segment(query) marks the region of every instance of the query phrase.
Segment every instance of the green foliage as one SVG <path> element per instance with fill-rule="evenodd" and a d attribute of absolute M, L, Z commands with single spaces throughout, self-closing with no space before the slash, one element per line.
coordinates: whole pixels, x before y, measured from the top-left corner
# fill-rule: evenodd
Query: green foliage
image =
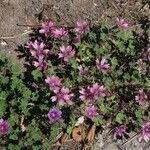
<path fill-rule="evenodd" d="M 135 98 L 141 88 L 148 94 L 150 87 L 149 62 L 145 60 L 146 52 L 143 52 L 141 48 L 144 45 L 141 45 L 132 31 L 127 31 L 116 29 L 109 29 L 103 25 L 99 27 L 93 27 L 86 33 L 81 36 L 81 41 L 76 43 L 69 39 L 62 39 L 58 40 L 50 37 L 51 36 L 45 37 L 39 36 L 38 39 L 47 45 L 44 47 L 51 49 L 45 57 L 46 64 L 45 69 L 41 70 L 35 69 L 32 62 L 36 60 L 31 54 L 27 52 L 26 59 L 29 65 L 26 71 L 22 73 L 18 65 L 13 64 L 10 59 L 3 56 L 0 59 L 0 118 L 7 118 L 10 127 L 8 135 L 1 137 L 0 146 L 1 149 L 15 150 L 28 149 L 38 150 L 40 149 L 45 150 L 50 149 L 56 138 L 60 133 L 65 131 L 70 135 L 78 120 L 82 115 L 85 119 L 80 122 L 81 126 L 89 127 L 92 123 L 98 126 L 105 126 L 106 122 L 112 121 L 112 126 L 123 125 L 127 127 L 132 122 L 137 131 L 138 127 L 149 118 L 149 103 L 147 99 L 142 107 Z M 52 91 L 45 82 L 45 79 L 53 75 L 58 76 L 61 80 L 60 88 L 64 87 L 69 88 L 70 92 L 74 94 L 72 107 L 67 104 L 63 106 L 57 102 L 51 102 L 51 97 L 57 95 L 56 91 Z M 99 86 L 103 85 L 106 91 L 104 92 L 105 96 L 100 96 L 96 99 L 93 98 L 89 103 L 89 99 L 84 101 L 80 97 L 82 88 L 91 87 L 94 83 L 98 83 Z M 70 58 L 68 62 L 63 61 L 63 59 L 58 58 L 59 49 L 60 45 L 71 45 L 75 52 L 74 57 Z M 49 120 L 47 116 L 48 111 L 55 107 L 62 111 L 62 118 L 55 123 Z M 90 105 L 94 105 L 96 109 L 96 115 L 94 119 L 89 119 L 86 115 L 85 108 Z M 101 60 L 105 58 L 109 66 L 108 68 L 98 69 L 96 65 L 96 58 Z M 81 75 L 79 68 L 80 65 L 88 68 L 86 75 Z M 85 94 L 89 94 L 92 91 L 85 91 Z M 59 94 L 59 98 L 63 98 L 63 96 Z M 71 28 L 69 33 L 73 32 Z M 26 49 L 24 49 L 25 55 L 26 53 Z M 105 64 L 101 64 L 102 67 Z M 95 93 L 96 96 L 97 89 Z"/>
<path fill-rule="evenodd" d="M 120 124 L 123 124 L 123 122 L 125 119 L 125 115 L 121 112 L 119 112 L 116 116 L 116 117 L 115 121 Z"/>

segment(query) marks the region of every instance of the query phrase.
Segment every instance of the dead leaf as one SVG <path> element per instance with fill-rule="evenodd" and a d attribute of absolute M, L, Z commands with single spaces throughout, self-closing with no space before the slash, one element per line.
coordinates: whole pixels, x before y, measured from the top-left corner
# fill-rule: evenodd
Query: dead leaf
<path fill-rule="evenodd" d="M 93 141 L 95 136 L 96 126 L 94 125 L 93 124 L 89 131 L 86 138 L 88 142 Z"/>
<path fill-rule="evenodd" d="M 21 123 L 20 124 L 22 132 L 25 132 L 26 130 L 26 128 L 23 123 L 24 121 L 24 117 L 22 115 L 21 119 Z"/>
<path fill-rule="evenodd" d="M 61 145 L 62 144 L 66 142 L 68 138 L 68 134 L 66 133 L 64 133 L 61 138 L 60 141 Z"/>
<path fill-rule="evenodd" d="M 77 142 L 81 142 L 82 140 L 82 129 L 79 125 L 77 128 L 76 126 L 73 130 L 72 134 L 72 138 Z"/>
<path fill-rule="evenodd" d="M 59 146 L 57 147 L 61 147 L 62 144 L 58 141 L 52 145 L 52 147 Z"/>

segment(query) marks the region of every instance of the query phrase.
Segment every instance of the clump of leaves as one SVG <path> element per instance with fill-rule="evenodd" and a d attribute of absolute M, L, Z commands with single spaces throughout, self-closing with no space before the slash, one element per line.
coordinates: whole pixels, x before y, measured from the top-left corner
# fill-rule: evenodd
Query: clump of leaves
<path fill-rule="evenodd" d="M 77 22 L 75 28 L 54 25 L 51 21 L 43 23 L 40 29 L 37 29 L 25 46 L 22 50 L 26 57 L 27 63 L 27 70 L 25 74 L 18 73 L 15 67 L 7 63 L 5 59 L 1 59 L 6 66 L 2 67 L 1 82 L 2 107 L 0 111 L 1 118 L 6 118 L 10 123 L 10 131 L 7 137 L 3 137 L 3 145 L 13 149 L 22 147 L 36 149 L 46 149 L 52 146 L 61 136 L 65 131 L 65 135 L 72 135 L 73 139 L 77 141 L 76 137 L 80 137 L 80 141 L 91 141 L 94 137 L 97 126 L 104 127 L 109 121 L 109 127 L 114 129 L 114 138 L 122 138 L 131 131 L 139 132 L 140 126 L 149 120 L 150 114 L 150 97 L 149 90 L 150 86 L 149 65 L 149 52 L 142 48 L 135 34 L 129 30 L 128 24 L 122 19 L 117 18 L 117 28 L 109 29 L 104 26 L 94 27 L 90 27 L 87 22 Z M 150 138 L 150 128 L 147 124 L 140 131 L 140 140 L 146 140 Z M 148 128 L 148 133 L 144 133 L 144 128 Z M 82 133 L 78 134 L 77 128 Z M 19 139 L 21 135 L 22 140 Z"/>

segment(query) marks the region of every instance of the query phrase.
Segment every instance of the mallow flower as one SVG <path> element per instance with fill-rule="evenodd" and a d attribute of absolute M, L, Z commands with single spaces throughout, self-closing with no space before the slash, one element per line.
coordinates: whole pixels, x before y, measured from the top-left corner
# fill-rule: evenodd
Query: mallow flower
<path fill-rule="evenodd" d="M 140 89 L 138 92 L 138 93 L 135 97 L 136 102 L 140 105 L 144 105 L 145 104 L 148 97 L 146 93 L 145 93 L 143 89 Z"/>
<path fill-rule="evenodd" d="M 119 28 L 126 31 L 127 29 L 128 31 L 129 26 L 128 28 L 128 23 L 123 20 L 125 19 L 119 18 L 117 17 L 116 21 L 117 19 L 117 23 L 116 23 L 118 28 Z"/>
<path fill-rule="evenodd" d="M 52 102 L 58 101 L 57 102 L 60 104 L 58 105 L 64 106 L 65 104 L 72 105 L 73 104 L 72 99 L 74 95 L 72 92 L 71 94 L 68 88 L 61 87 L 63 88 L 61 88 L 57 91 L 55 91 L 53 92 L 57 95 L 51 97 Z"/>
<path fill-rule="evenodd" d="M 85 107 L 85 112 L 84 113 L 86 117 L 92 120 L 95 119 L 98 114 L 94 105 L 90 105 L 90 106 Z"/>
<path fill-rule="evenodd" d="M 106 59 L 104 59 L 104 58 L 100 60 L 100 59 L 97 58 L 96 61 L 96 65 L 98 69 L 104 73 L 107 72 L 108 68 L 109 70 L 110 64 L 107 63 Z"/>
<path fill-rule="evenodd" d="M 39 33 L 44 34 L 46 36 L 48 36 L 49 32 L 50 34 L 51 32 L 54 28 L 54 23 L 50 21 L 46 21 L 48 22 L 43 22 L 41 26 L 41 30 L 40 28 Z"/>
<path fill-rule="evenodd" d="M 78 65 L 79 75 L 84 76 L 86 76 L 88 74 L 89 70 L 89 68 L 88 67 L 84 67 L 80 65 L 79 67 Z"/>
<path fill-rule="evenodd" d="M 66 62 L 70 61 L 68 60 L 75 55 L 75 51 L 73 50 L 72 46 L 66 46 L 63 45 L 60 47 L 60 51 L 58 55 L 59 58 L 64 58 L 62 59 Z"/>
<path fill-rule="evenodd" d="M 85 33 L 89 28 L 89 26 L 88 22 L 84 21 L 85 22 L 77 22 L 76 25 L 75 29 L 74 29 L 76 33 L 81 34 Z"/>
<path fill-rule="evenodd" d="M 114 131 L 114 139 L 123 138 L 126 133 L 126 129 L 124 125 L 119 125 L 121 126 L 117 126 Z"/>
<path fill-rule="evenodd" d="M 0 121 L 0 136 L 7 134 L 9 130 L 9 125 L 8 121 L 1 118 Z"/>
<path fill-rule="evenodd" d="M 48 77 L 46 78 L 45 81 L 49 86 L 49 89 L 52 91 L 59 91 L 59 88 L 61 87 L 59 87 L 61 83 L 61 79 L 59 77 L 52 75 L 54 76 Z"/>
<path fill-rule="evenodd" d="M 56 39 L 68 38 L 69 34 L 68 36 L 68 31 L 64 29 L 66 28 L 63 27 L 59 27 L 61 28 L 54 28 L 52 31 L 52 36 Z"/>
<path fill-rule="evenodd" d="M 95 83 L 91 86 L 86 87 L 88 88 L 81 88 L 79 91 L 80 95 L 79 98 L 83 101 L 92 103 L 100 97 L 105 97 L 106 95 L 106 90 L 104 86 L 102 85 L 97 84 L 99 83 Z"/>
<path fill-rule="evenodd" d="M 29 41 L 26 45 L 25 47 L 29 49 L 32 56 L 37 59 L 40 58 L 40 59 L 45 57 L 49 51 L 49 50 L 45 48 L 47 46 L 42 42 L 40 42 L 36 40 L 33 42 Z"/>
<path fill-rule="evenodd" d="M 51 108 L 53 109 L 50 109 L 47 115 L 50 121 L 55 122 L 59 120 L 60 120 L 62 113 L 59 109 L 55 108 Z"/>
<path fill-rule="evenodd" d="M 150 138 L 150 122 L 148 122 L 144 124 L 141 129 L 138 135 L 138 139 L 140 143 L 142 141 L 149 142 Z"/>
<path fill-rule="evenodd" d="M 35 66 L 38 70 L 42 71 L 40 70 L 45 70 L 47 66 L 47 62 L 42 58 L 40 58 L 36 61 L 33 61 L 33 62 L 34 68 Z"/>
<path fill-rule="evenodd" d="M 150 46 L 147 50 L 148 55 L 148 59 L 150 62 Z"/>

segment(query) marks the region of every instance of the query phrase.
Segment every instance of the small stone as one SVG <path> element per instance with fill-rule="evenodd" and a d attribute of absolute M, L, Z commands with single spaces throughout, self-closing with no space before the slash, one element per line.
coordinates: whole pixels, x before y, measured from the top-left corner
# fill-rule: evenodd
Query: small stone
<path fill-rule="evenodd" d="M 98 137 L 95 139 L 98 139 L 95 144 L 94 146 L 94 150 L 99 150 L 103 148 L 104 146 L 104 141 L 102 135 L 103 134 L 98 134 Z"/>
<path fill-rule="evenodd" d="M 7 46 L 8 45 L 6 41 L 5 40 L 1 40 L 1 42 L 0 42 L 2 46 Z"/>
<path fill-rule="evenodd" d="M 104 147 L 103 150 L 119 150 L 119 149 L 115 142 L 105 145 L 105 149 Z"/>

